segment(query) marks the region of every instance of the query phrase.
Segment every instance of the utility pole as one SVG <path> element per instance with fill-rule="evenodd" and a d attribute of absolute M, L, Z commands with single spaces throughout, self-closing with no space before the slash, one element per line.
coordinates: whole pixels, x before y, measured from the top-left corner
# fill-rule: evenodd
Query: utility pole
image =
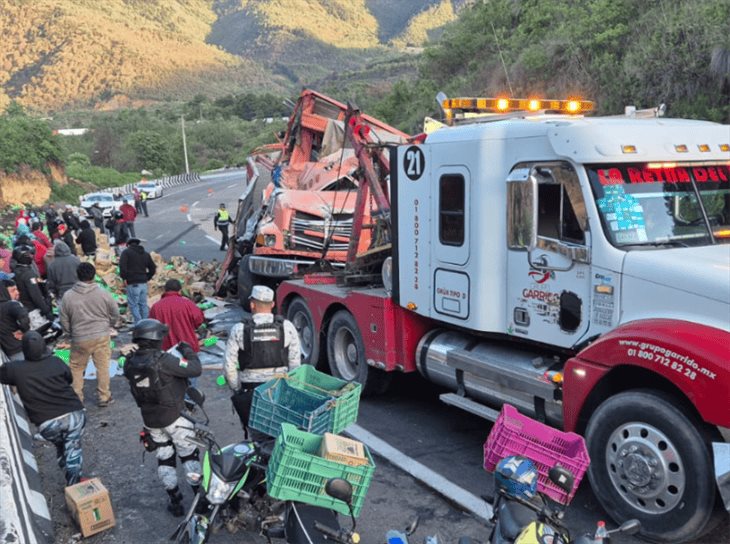
<path fill-rule="evenodd" d="M 182 114 L 181 116 L 182 136 L 184 152 L 185 166 L 186 174 L 189 174 L 189 166 L 187 149 L 186 140 L 185 130 L 184 117 Z"/>

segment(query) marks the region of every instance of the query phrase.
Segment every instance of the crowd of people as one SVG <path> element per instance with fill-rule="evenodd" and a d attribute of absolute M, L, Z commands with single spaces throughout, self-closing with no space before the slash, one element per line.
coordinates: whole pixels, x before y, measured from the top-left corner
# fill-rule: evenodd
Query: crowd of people
<path fill-rule="evenodd" d="M 0 246 L 0 346 L 7 362 L 0 365 L 0 382 L 16 387 L 31 420 L 38 428 L 39 435 L 56 446 L 58 465 L 64 470 L 67 486 L 82 480 L 83 458 L 82 437 L 88 416 L 85 407 L 84 374 L 90 361 L 96 369 L 96 405 L 103 410 L 114 402 L 110 384 L 111 338 L 131 330 L 132 349 L 123 368 L 146 432 L 145 448 L 156 453 L 159 481 L 169 497 L 168 510 L 175 516 L 183 515 L 183 493 L 178 483 L 176 459 L 180 460 L 187 475 L 200 472 L 198 448 L 186 439 L 193 433 L 192 424 L 182 416 L 187 389 L 201 373 L 199 333 L 204 322 L 203 311 L 190 299 L 183 295 L 180 280 L 167 280 L 161 299 L 148 308 L 147 284 L 157 273 L 154 261 L 131 229 L 119 258 L 119 274 L 124 282 L 131 323 L 124 323 L 116 300 L 96 282 L 96 270 L 89 257 L 95 253 L 95 233 L 87 219 L 79 219 L 69 207 L 59 215 L 52 204 L 45 211 L 45 223 L 32 212 L 22 211 L 18 217 L 12 247 Z M 266 286 L 254 286 L 250 301 L 250 316 L 232 327 L 225 347 L 224 364 L 226 380 L 232 392 L 231 401 L 241 423 L 243 435 L 256 440 L 247 424 L 255 387 L 279 373 L 298 367 L 301 360 L 299 337 L 292 323 L 274 315 L 274 292 Z M 52 353 L 53 343 L 65 343 L 71 348 L 68 365 Z M 122 223 L 133 224 L 134 215 L 125 209 Z M 198 482 L 186 476 L 194 494 Z M 92 221 L 98 227 L 97 219 L 91 210 Z"/>

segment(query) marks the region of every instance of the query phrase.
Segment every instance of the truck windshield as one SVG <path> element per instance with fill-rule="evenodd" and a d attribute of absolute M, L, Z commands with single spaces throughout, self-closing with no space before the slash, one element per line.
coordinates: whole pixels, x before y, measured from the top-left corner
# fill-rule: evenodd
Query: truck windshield
<path fill-rule="evenodd" d="M 727 164 L 701 165 L 665 163 L 655 164 L 586 165 L 587 172 L 606 235 L 613 245 L 619 247 L 655 247 L 707 245 L 713 243 L 730 243 L 730 168 Z"/>

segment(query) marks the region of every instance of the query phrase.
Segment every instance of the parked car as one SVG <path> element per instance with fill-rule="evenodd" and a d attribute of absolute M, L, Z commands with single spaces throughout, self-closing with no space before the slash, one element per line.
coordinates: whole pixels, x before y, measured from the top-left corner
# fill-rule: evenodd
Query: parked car
<path fill-rule="evenodd" d="M 110 217 L 113 211 L 118 209 L 123 204 L 123 200 L 115 200 L 112 193 L 90 193 L 80 197 L 80 207 L 83 208 L 88 214 L 91 207 L 98 202 L 103 211 L 104 217 Z"/>
<path fill-rule="evenodd" d="M 153 181 L 145 181 L 137 184 L 137 189 L 142 192 L 146 193 L 148 199 L 152 199 L 159 198 L 163 196 L 163 190 L 162 186 L 159 182 Z"/>

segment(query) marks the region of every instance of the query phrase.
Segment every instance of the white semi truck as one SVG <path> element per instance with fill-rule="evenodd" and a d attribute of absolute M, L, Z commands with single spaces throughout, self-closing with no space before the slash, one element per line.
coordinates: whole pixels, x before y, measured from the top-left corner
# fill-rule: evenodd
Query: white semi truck
<path fill-rule="evenodd" d="M 363 383 L 367 392 L 383 389 L 391 372 L 419 371 L 425 378 L 453 390 L 441 396 L 444 402 L 493 420 L 501 403 L 509 402 L 524 413 L 586 437 L 591 458 L 589 478 L 597 498 L 616 522 L 639 517 L 645 539 L 675 543 L 695 539 L 726 516 L 714 476 L 712 444 L 730 441 L 730 127 L 709 122 L 639 116 L 587 117 L 588 102 L 491 99 L 446 99 L 443 104 L 450 125 L 391 149 L 389 164 L 371 153 L 378 146 L 354 110 L 348 114 L 347 135 L 363 165 L 352 235 L 355 242 L 363 229 L 372 229 L 373 248 L 359 253 L 353 241 L 344 272 L 320 273 L 280 283 L 277 292 L 279 308 L 298 326 L 307 363 L 327 365 L 334 375 Z M 357 220 L 368 205 L 369 224 Z"/>

